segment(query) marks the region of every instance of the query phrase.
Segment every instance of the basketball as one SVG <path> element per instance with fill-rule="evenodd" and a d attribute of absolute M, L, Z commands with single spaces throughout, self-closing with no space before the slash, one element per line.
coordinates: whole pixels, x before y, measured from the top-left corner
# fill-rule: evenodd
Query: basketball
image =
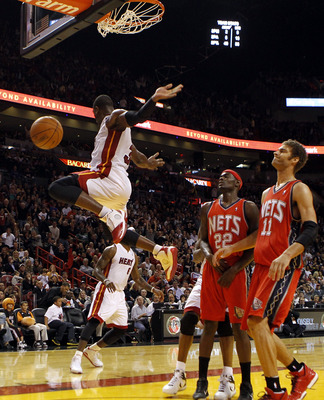
<path fill-rule="evenodd" d="M 63 130 L 62 126 L 58 120 L 52 117 L 48 116 L 43 116 L 34 121 L 31 127 L 30 132 L 30 136 L 33 143 L 38 147 L 46 150 L 55 148 L 61 141 L 63 137 Z"/>
<path fill-rule="evenodd" d="M 24 326 L 28 326 L 26 327 L 34 325 L 36 321 L 35 320 L 34 318 L 30 317 L 25 317 L 21 320 L 21 324 Z"/>

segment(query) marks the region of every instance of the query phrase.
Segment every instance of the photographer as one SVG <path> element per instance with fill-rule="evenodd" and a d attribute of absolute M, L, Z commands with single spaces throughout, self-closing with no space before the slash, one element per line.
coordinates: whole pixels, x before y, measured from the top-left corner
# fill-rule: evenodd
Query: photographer
<path fill-rule="evenodd" d="M 298 319 L 300 315 L 294 308 L 293 302 L 292 302 L 290 310 L 287 317 L 286 318 L 283 325 L 283 334 L 287 337 L 300 337 L 304 336 L 303 332 L 305 331 L 306 327 L 305 325 L 301 325 L 298 323 Z"/>

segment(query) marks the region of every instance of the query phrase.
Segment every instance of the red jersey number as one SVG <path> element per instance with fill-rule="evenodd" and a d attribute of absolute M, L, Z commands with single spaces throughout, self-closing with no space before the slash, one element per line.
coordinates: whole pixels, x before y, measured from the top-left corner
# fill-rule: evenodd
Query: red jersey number
<path fill-rule="evenodd" d="M 132 153 L 131 148 L 130 146 L 130 151 L 128 155 L 124 155 L 124 160 L 125 164 L 129 165 L 131 160 L 131 155 Z"/>

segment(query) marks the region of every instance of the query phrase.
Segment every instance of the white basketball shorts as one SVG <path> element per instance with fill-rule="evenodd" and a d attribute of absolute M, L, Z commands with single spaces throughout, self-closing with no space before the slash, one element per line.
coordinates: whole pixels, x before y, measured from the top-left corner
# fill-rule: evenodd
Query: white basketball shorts
<path fill-rule="evenodd" d="M 124 172 L 115 169 L 110 171 L 109 176 L 107 177 L 100 176 L 100 173 L 88 170 L 77 173 L 79 183 L 81 188 L 100 204 L 109 208 L 119 210 L 126 210 L 126 206 L 132 192 L 132 187 L 128 177 Z"/>
<path fill-rule="evenodd" d="M 116 291 L 113 293 L 108 292 L 105 286 L 102 282 L 98 282 L 96 286 L 94 295 L 92 303 L 89 312 L 88 319 L 93 318 L 98 319 L 101 323 L 104 322 L 106 323 L 107 327 L 115 327 L 121 329 L 128 329 L 128 314 L 126 305 L 125 300 L 125 296 L 124 291 Z"/>
<path fill-rule="evenodd" d="M 196 283 L 191 292 L 188 298 L 184 309 L 184 313 L 190 311 L 192 311 L 199 315 L 200 315 L 200 298 L 202 279 L 202 275 L 200 275 L 196 282 Z"/>

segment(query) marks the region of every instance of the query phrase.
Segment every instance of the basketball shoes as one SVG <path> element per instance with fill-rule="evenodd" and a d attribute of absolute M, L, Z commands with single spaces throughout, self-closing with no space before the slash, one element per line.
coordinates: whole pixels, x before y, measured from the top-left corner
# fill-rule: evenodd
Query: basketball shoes
<path fill-rule="evenodd" d="M 214 400 L 227 400 L 232 398 L 236 393 L 235 384 L 234 379 L 232 375 L 224 375 L 222 374 L 219 379 L 220 383 L 218 390 L 215 394 L 214 396 Z"/>
<path fill-rule="evenodd" d="M 198 400 L 204 400 L 208 398 L 209 398 L 208 387 L 208 383 L 207 379 L 201 378 L 199 378 L 197 382 L 197 385 L 195 393 L 193 395 L 193 399 Z"/>
<path fill-rule="evenodd" d="M 177 257 L 178 251 L 176 247 L 172 246 L 162 246 L 159 251 L 158 250 L 156 254 L 153 253 L 154 258 L 158 260 L 161 264 L 166 274 L 166 278 L 168 281 L 172 280 L 174 276 L 177 269 Z"/>
<path fill-rule="evenodd" d="M 81 365 L 81 361 L 82 357 L 77 355 L 74 355 L 71 361 L 70 368 L 70 372 L 76 374 L 82 374 L 83 371 Z"/>
<path fill-rule="evenodd" d="M 112 235 L 112 239 L 115 244 L 119 243 L 123 238 L 125 236 L 127 229 L 126 216 L 126 212 L 123 210 L 115 210 L 111 209 L 105 216 L 100 219 L 104 222 L 105 222 L 109 229 Z"/>
<path fill-rule="evenodd" d="M 265 388 L 265 394 L 257 400 L 289 400 L 288 393 L 286 389 L 281 389 L 284 391 L 277 393 L 278 392 L 273 392 L 271 389 L 267 388 Z"/>
<path fill-rule="evenodd" d="M 98 351 L 96 351 L 92 349 L 89 347 L 87 347 L 83 352 L 83 354 L 91 363 L 94 367 L 103 367 L 104 364 L 103 363 L 98 357 Z"/>
<path fill-rule="evenodd" d="M 301 371 L 294 372 L 290 372 L 289 374 L 292 380 L 292 389 L 290 394 L 288 398 L 290 400 L 301 400 L 307 395 L 306 389 L 311 387 L 317 382 L 318 378 L 318 374 L 303 363 L 303 367 Z"/>
<path fill-rule="evenodd" d="M 168 394 L 173 395 L 177 394 L 178 391 L 181 391 L 186 389 L 186 377 L 184 371 L 178 370 L 178 369 L 174 371 L 174 374 L 169 383 L 163 387 L 162 392 Z"/>
<path fill-rule="evenodd" d="M 253 391 L 252 386 L 250 382 L 242 382 L 240 386 L 240 394 L 237 400 L 253 400 Z"/>

